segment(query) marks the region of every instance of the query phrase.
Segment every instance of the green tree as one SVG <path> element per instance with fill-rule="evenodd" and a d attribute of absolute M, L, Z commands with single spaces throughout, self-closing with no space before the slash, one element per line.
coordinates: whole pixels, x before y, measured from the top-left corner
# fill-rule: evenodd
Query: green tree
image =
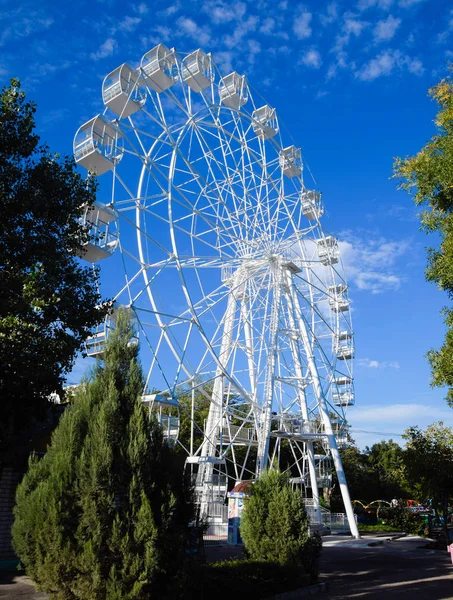
<path fill-rule="evenodd" d="M 453 500 L 453 428 L 444 426 L 442 422 L 438 422 L 431 425 L 424 431 L 414 426 L 406 430 L 404 437 L 407 441 L 404 456 L 404 461 L 407 471 L 408 480 L 419 489 L 420 499 L 430 499 L 435 510 L 443 513 L 445 530 L 448 540 L 447 527 L 448 504 Z"/>
<path fill-rule="evenodd" d="M 84 181 L 77 172 L 73 158 L 60 159 L 39 143 L 39 138 L 34 131 L 35 104 L 27 102 L 18 80 L 12 80 L 10 86 L 3 89 L 0 95 L 0 297 L 0 433 L 0 446 L 7 443 L 8 438 L 26 424 L 27 419 L 44 414 L 49 403 L 48 398 L 52 392 L 61 392 L 64 379 L 91 328 L 101 321 L 108 309 L 107 305 L 100 308 L 100 297 L 96 286 L 97 272 L 80 264 L 76 254 L 89 239 L 89 232 L 78 221 L 85 205 L 90 205 L 95 201 L 96 185 L 94 180 Z"/>
<path fill-rule="evenodd" d="M 389 500 L 396 498 L 408 498 L 411 494 L 411 489 L 406 477 L 406 471 L 404 461 L 404 451 L 402 447 L 392 440 L 383 440 L 366 449 L 369 464 L 376 474 L 379 481 L 380 493 L 379 497 Z"/>
<path fill-rule="evenodd" d="M 179 589 L 168 590 L 177 581 L 184 563 L 189 521 L 192 516 L 192 507 L 182 481 L 181 473 L 173 470 L 173 453 L 164 442 L 160 427 L 142 405 L 143 376 L 137 357 L 139 348 L 132 342 L 133 332 L 126 311 L 120 311 L 115 329 L 105 351 L 104 365 L 97 364 L 93 377 L 82 385 L 74 400 L 66 410 L 54 434 L 48 451 L 42 459 L 31 458 L 28 472 L 18 488 L 13 529 L 13 545 L 28 573 L 41 589 L 57 599 L 119 600 L 161 597 L 164 592 L 177 598 Z"/>
<path fill-rule="evenodd" d="M 416 205 L 424 207 L 421 216 L 422 229 L 429 233 L 435 232 L 440 235 L 440 246 L 428 248 L 428 265 L 426 271 L 427 280 L 435 283 L 440 290 L 446 291 L 449 298 L 453 298 L 453 83 L 451 77 L 447 77 L 428 91 L 430 95 L 437 103 L 439 108 L 435 121 L 437 132 L 434 136 L 415 156 L 396 159 L 394 166 L 394 176 L 400 180 L 400 188 L 413 193 Z M 437 386 L 448 386 L 447 401 L 453 407 L 453 309 L 445 308 L 443 312 L 447 329 L 444 345 L 438 350 L 432 349 L 427 353 L 432 369 L 432 385 Z"/>
<path fill-rule="evenodd" d="M 289 566 L 300 565 L 312 579 L 316 579 L 318 562 L 321 543 L 319 536 L 310 536 L 307 517 L 300 492 L 293 491 L 286 475 L 275 469 L 264 471 L 259 480 L 251 487 L 250 497 L 246 502 L 244 512 L 241 519 L 241 533 L 246 549 L 252 560 L 274 562 Z"/>

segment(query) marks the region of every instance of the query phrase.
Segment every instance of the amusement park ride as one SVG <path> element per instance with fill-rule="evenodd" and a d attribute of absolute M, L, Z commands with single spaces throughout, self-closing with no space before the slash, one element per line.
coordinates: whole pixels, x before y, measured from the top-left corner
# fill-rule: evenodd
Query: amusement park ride
<path fill-rule="evenodd" d="M 301 149 L 283 144 L 276 109 L 254 98 L 245 77 L 234 72 L 222 77 L 212 56 L 200 50 L 185 55 L 160 44 L 144 55 L 138 68 L 123 64 L 106 77 L 101 88 L 105 110 L 80 127 L 74 139 L 75 162 L 100 177 L 99 201 L 83 216 L 93 233 L 92 241 L 83 248 L 83 258 L 92 263 L 109 257 L 118 264 L 117 305 L 126 305 L 134 316 L 148 370 L 143 400 L 158 417 L 170 444 L 178 443 L 180 397 L 193 397 L 197 394 L 210 402 L 201 444 L 195 446 L 193 433 L 185 467 L 192 472 L 200 510 L 209 518 L 234 483 L 258 478 L 265 468 L 280 461 L 283 447 L 291 454 L 291 480 L 309 500 L 319 521 L 321 515 L 319 492 L 335 467 L 352 535 L 359 536 L 338 449 L 347 441 L 346 409 L 354 403 L 352 360 L 354 353 L 347 284 L 343 275 L 337 238 L 325 234 L 320 222 L 324 210 L 321 193 L 305 187 Z M 115 311 L 87 342 L 87 354 L 101 357 L 108 332 L 115 324 Z"/>

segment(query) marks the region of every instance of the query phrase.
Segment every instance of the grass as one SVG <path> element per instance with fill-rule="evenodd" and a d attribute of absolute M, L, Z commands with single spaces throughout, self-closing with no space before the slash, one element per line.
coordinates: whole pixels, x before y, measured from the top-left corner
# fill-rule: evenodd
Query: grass
<path fill-rule="evenodd" d="M 381 523 L 374 525 L 364 524 L 358 523 L 358 528 L 360 532 L 400 532 L 402 528 L 397 528 L 387 524 Z"/>

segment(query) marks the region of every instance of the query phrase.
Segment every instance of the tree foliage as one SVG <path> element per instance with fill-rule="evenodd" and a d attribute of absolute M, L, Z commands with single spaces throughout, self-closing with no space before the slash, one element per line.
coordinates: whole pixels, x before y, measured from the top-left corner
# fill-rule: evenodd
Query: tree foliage
<path fill-rule="evenodd" d="M 307 517 L 300 492 L 293 491 L 286 475 L 274 469 L 264 472 L 258 481 L 252 486 L 250 498 L 246 502 L 245 509 L 241 519 L 241 533 L 247 552 L 252 560 L 273 562 L 285 565 L 300 565 L 309 576 L 315 579 L 317 575 L 317 566 L 321 544 L 320 538 L 316 536 L 310 536 Z"/>
<path fill-rule="evenodd" d="M 407 471 L 408 479 L 418 487 L 421 496 L 431 500 L 433 508 L 443 513 L 445 518 L 444 522 L 445 528 L 447 524 L 448 505 L 453 499 L 453 428 L 444 426 L 442 422 L 438 422 L 431 425 L 424 431 L 415 426 L 407 429 L 404 436 L 407 441 L 404 456 L 404 461 Z"/>
<path fill-rule="evenodd" d="M 66 410 L 54 434 L 47 454 L 40 460 L 32 456 L 27 474 L 18 489 L 13 530 L 14 547 L 28 573 L 43 591 L 50 593 L 55 599 L 119 600 L 161 597 L 177 579 L 183 566 L 191 508 L 180 473 L 173 470 L 172 452 L 164 443 L 161 430 L 156 421 L 150 418 L 140 399 L 143 388 L 143 375 L 137 358 L 138 346 L 132 343 L 133 330 L 124 311 L 120 311 L 115 330 L 105 352 L 104 366 L 98 364 L 91 380 L 82 385 L 74 400 Z M 169 596 L 177 597 L 178 591 L 175 587 Z"/>
<path fill-rule="evenodd" d="M 441 237 L 440 246 L 428 248 L 428 265 L 426 271 L 427 280 L 435 283 L 439 289 L 447 292 L 449 298 L 453 299 L 453 80 L 448 76 L 430 90 L 430 96 L 437 102 L 439 109 L 435 121 L 437 133 L 415 156 L 396 159 L 394 166 L 395 177 L 401 179 L 400 188 L 414 194 L 415 204 L 424 207 L 421 217 L 422 228 L 428 233 L 437 232 Z M 447 402 L 453 407 L 453 309 L 445 308 L 443 312 L 447 329 L 444 345 L 438 350 L 433 349 L 428 352 L 428 358 L 431 364 L 433 386 L 448 386 Z"/>
<path fill-rule="evenodd" d="M 13 434 L 32 416 L 41 416 L 45 411 L 50 393 L 61 390 L 63 381 L 91 328 L 102 319 L 108 307 L 98 309 L 101 300 L 96 287 L 97 273 L 81 265 L 75 254 L 89 238 L 88 231 L 77 222 L 85 205 L 91 205 L 95 201 L 96 183 L 92 180 L 85 182 L 77 173 L 73 159 L 67 157 L 61 160 L 45 146 L 41 146 L 35 131 L 35 105 L 27 101 L 18 81 L 12 80 L 10 86 L 3 89 L 0 98 L 0 293 L 0 405 L 0 443 Z"/>

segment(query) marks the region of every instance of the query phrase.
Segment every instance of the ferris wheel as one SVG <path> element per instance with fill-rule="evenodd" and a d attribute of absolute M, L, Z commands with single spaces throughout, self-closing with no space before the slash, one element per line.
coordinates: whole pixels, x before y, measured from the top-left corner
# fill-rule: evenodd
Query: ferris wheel
<path fill-rule="evenodd" d="M 125 63 L 106 76 L 101 90 L 105 111 L 80 127 L 74 139 L 75 162 L 100 176 L 99 201 L 84 214 L 94 236 L 81 255 L 92 263 L 108 257 L 110 277 L 118 281 L 115 301 L 130 308 L 140 334 L 147 377 L 144 401 L 158 413 L 169 441 L 177 441 L 180 398 L 192 395 L 192 420 L 195 394 L 210 404 L 200 444 L 196 445 L 192 435 L 186 463 L 193 474 L 198 501 L 205 512 L 227 492 L 228 476 L 237 482 L 259 477 L 263 470 L 289 453 L 292 481 L 310 492 L 315 511 L 319 511 L 319 489 L 328 475 L 325 462 L 334 461 L 352 533 L 358 535 L 338 448 L 347 438 L 346 409 L 354 403 L 352 360 L 354 353 L 348 294 L 336 238 L 322 230 L 323 207 L 321 194 L 304 183 L 301 149 L 283 143 L 276 111 L 251 90 L 245 77 L 234 72 L 222 77 L 212 56 L 200 50 L 184 55 L 161 44 L 144 54 L 137 69 Z M 101 356 L 108 329 L 114 326 L 114 315 L 88 340 L 88 354 Z"/>

